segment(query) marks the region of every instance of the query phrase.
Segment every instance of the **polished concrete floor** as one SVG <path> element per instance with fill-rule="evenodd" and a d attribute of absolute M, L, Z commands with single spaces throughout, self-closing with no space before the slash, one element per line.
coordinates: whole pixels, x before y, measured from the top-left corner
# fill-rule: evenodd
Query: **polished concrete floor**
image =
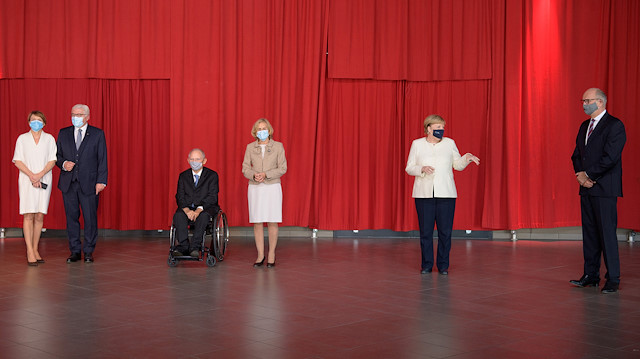
<path fill-rule="evenodd" d="M 64 263 L 68 253 L 65 238 L 43 238 L 40 249 L 47 263 L 28 268 L 20 238 L 0 239 L 0 358 L 583 358 L 633 358 L 640 356 L 640 245 L 619 242 L 623 276 L 619 293 L 604 295 L 595 288 L 573 288 L 567 280 L 580 278 L 582 266 L 580 241 L 529 241 L 453 240 L 450 276 L 419 274 L 419 247 L 417 239 L 332 239 L 282 238 L 279 244 L 276 268 L 252 268 L 255 252 L 252 238 L 232 238 L 227 258 L 210 269 L 202 262 L 181 262 L 175 269 L 166 266 L 168 240 L 160 238 L 99 238 L 94 264 Z"/>

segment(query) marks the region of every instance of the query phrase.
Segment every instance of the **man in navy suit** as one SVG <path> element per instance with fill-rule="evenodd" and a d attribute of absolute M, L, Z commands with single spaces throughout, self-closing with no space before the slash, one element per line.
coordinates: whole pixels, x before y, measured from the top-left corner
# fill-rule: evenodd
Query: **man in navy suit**
<path fill-rule="evenodd" d="M 57 160 L 56 164 L 61 170 L 58 187 L 62 192 L 66 216 L 69 247 L 71 254 L 67 259 L 67 263 L 75 262 L 81 259 L 81 249 L 84 253 L 85 262 L 89 263 L 93 262 L 93 254 L 97 237 L 97 214 L 99 194 L 107 186 L 107 152 L 105 136 L 102 130 L 87 124 L 90 117 L 89 106 L 78 104 L 72 107 L 71 113 L 73 126 L 62 128 L 59 133 L 57 141 Z M 84 221 L 84 244 L 80 239 L 80 211 L 81 209 Z"/>
<path fill-rule="evenodd" d="M 576 177 L 580 187 L 584 263 L 583 276 L 578 280 L 569 281 L 578 287 L 598 286 L 600 281 L 599 272 L 602 255 L 607 269 L 605 286 L 601 289 L 603 293 L 613 293 L 618 290 L 620 281 L 620 265 L 616 230 L 617 226 L 617 197 L 622 197 L 622 169 L 621 156 L 626 140 L 625 128 L 622 122 L 609 114 L 606 110 L 607 97 L 601 89 L 590 88 L 583 95 L 582 100 L 584 112 L 592 117 L 581 124 L 576 140 L 576 147 L 571 157 Z"/>
<path fill-rule="evenodd" d="M 191 168 L 184 171 L 179 175 L 176 195 L 177 209 L 173 218 L 173 224 L 176 230 L 178 244 L 174 250 L 174 256 L 184 256 L 187 252 L 192 257 L 199 257 L 201 242 L 207 225 L 211 218 L 215 216 L 219 210 L 218 202 L 219 182 L 218 173 L 204 166 L 207 160 L 203 151 L 197 148 L 190 151 L 187 159 Z M 191 244 L 188 239 L 188 224 L 195 224 Z"/>

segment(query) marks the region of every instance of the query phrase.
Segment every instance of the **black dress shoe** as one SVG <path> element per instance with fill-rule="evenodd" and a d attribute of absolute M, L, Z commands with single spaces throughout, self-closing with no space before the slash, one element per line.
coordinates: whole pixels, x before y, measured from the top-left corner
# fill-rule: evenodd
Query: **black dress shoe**
<path fill-rule="evenodd" d="M 619 287 L 619 283 L 614 283 L 610 281 L 606 281 L 606 282 L 601 292 L 605 294 L 614 293 L 618 291 Z"/>
<path fill-rule="evenodd" d="M 586 274 L 582 276 L 580 280 L 570 280 L 570 283 L 576 286 L 581 287 L 598 286 L 601 279 L 597 276 L 590 276 Z"/>
<path fill-rule="evenodd" d="M 84 259 L 85 263 L 93 263 L 94 261 L 92 254 L 88 253 L 90 254 L 85 253 Z"/>
<path fill-rule="evenodd" d="M 38 262 L 36 261 L 32 262 L 28 261 L 28 266 L 38 266 Z"/>
<path fill-rule="evenodd" d="M 66 262 L 69 263 L 75 262 L 81 260 L 81 256 L 80 253 L 73 253 L 67 258 Z"/>
<path fill-rule="evenodd" d="M 41 258 L 42 259 L 37 259 L 36 262 L 40 264 L 46 263 L 45 262 L 45 260 Z"/>
<path fill-rule="evenodd" d="M 422 269 L 420 273 L 423 274 L 427 274 L 432 272 L 432 269 Z"/>
<path fill-rule="evenodd" d="M 275 262 L 271 263 L 267 263 L 267 268 L 271 268 L 275 267 Z"/>
<path fill-rule="evenodd" d="M 256 262 L 252 265 L 255 267 L 259 267 L 263 265 L 265 260 L 265 257 L 263 257 L 263 258 L 260 262 Z"/>

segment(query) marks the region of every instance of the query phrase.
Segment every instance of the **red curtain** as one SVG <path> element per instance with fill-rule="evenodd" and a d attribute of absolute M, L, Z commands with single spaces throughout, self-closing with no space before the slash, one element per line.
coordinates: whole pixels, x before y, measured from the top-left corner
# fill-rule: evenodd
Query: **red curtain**
<path fill-rule="evenodd" d="M 170 207 L 175 211 L 173 195 L 168 190 L 170 181 L 166 174 L 166 164 L 172 155 L 167 145 L 169 136 L 169 80 L 114 80 L 92 79 L 1 79 L 0 84 L 0 117 L 2 121 L 2 133 L 0 137 L 0 152 L 2 156 L 0 175 L 2 185 L 0 213 L 3 227 L 22 227 L 22 218 L 18 212 L 19 199 L 17 182 L 18 170 L 11 161 L 17 137 L 29 130 L 27 115 L 33 108 L 42 111 L 48 119 L 44 131 L 57 137 L 59 129 L 71 125 L 70 117 L 71 107 L 77 103 L 87 104 L 91 109 L 89 123 L 104 130 L 107 142 L 109 175 L 107 190 L 102 193 L 99 205 L 99 224 L 101 228 L 136 229 L 157 229 L 166 227 L 166 214 Z M 54 185 L 48 214 L 45 218 L 45 228 L 65 228 L 66 224 L 61 193 L 56 187 L 59 170 L 56 166 L 54 170 Z"/>
<path fill-rule="evenodd" d="M 491 45 L 490 0 L 458 0 L 436 1 L 412 0 L 398 1 L 380 0 L 331 1 L 329 36 L 329 76 L 333 78 L 355 78 L 390 80 L 405 79 L 415 81 L 482 79 L 491 78 Z"/>
<path fill-rule="evenodd" d="M 584 90 L 595 85 L 609 94 L 608 111 L 624 121 L 629 139 L 623 155 L 625 197 L 619 201 L 619 227 L 640 229 L 640 222 L 633 208 L 640 195 L 640 171 L 632 165 L 639 149 L 640 126 L 636 124 L 640 77 L 640 4 L 633 0 L 572 0 L 563 2 L 531 0 L 336 1 L 232 0 L 89 0 L 17 0 L 0 2 L 0 187 L 8 189 L 0 192 L 0 227 L 18 227 L 16 169 L 11 162 L 16 137 L 27 130 L 26 115 L 33 109 L 43 110 L 50 120 L 46 130 L 55 133 L 69 122 L 69 108 L 80 101 L 91 105 L 93 123 L 105 128 L 109 149 L 110 181 L 100 205 L 100 227 L 122 229 L 167 229 L 175 204 L 173 197 L 178 173 L 187 167 L 186 154 L 193 147 L 201 147 L 221 179 L 221 206 L 228 212 L 231 225 L 248 225 L 246 181 L 239 170 L 252 123 L 261 116 L 270 119 L 275 128 L 275 139 L 284 143 L 290 171 L 283 177 L 284 224 L 327 229 L 385 228 L 408 231 L 417 228 L 411 192 L 412 179 L 403 172 L 410 143 L 422 134 L 421 122 L 427 114 L 440 113 L 447 121 L 446 135 L 455 139 L 461 152 L 471 152 L 482 158 L 481 166 L 454 173 L 459 193 L 455 224 L 456 229 L 507 229 L 579 225 L 579 198 L 569 158 L 580 122 L 586 118 L 578 101 Z M 46 227 L 64 228 L 59 192 L 54 192 Z"/>

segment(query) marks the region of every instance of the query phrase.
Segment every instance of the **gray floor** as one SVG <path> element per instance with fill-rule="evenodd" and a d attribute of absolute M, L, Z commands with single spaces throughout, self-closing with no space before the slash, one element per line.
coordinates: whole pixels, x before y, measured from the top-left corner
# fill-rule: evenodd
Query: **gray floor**
<path fill-rule="evenodd" d="M 161 238 L 99 238 L 94 264 L 65 263 L 68 252 L 65 238 L 44 238 L 40 250 L 47 263 L 28 268 L 21 238 L 0 240 L 0 358 L 450 358 L 640 358 L 640 247 L 623 242 L 619 243 L 623 275 L 619 294 L 604 295 L 594 288 L 574 288 L 567 282 L 582 275 L 581 242 L 572 241 L 543 241 L 453 240 L 450 276 L 419 275 L 419 247 L 416 239 L 280 239 L 276 268 L 252 268 L 255 252 L 252 238 L 232 238 L 226 260 L 209 269 L 203 262 L 182 262 L 174 269 L 166 265 L 168 241 Z"/>

